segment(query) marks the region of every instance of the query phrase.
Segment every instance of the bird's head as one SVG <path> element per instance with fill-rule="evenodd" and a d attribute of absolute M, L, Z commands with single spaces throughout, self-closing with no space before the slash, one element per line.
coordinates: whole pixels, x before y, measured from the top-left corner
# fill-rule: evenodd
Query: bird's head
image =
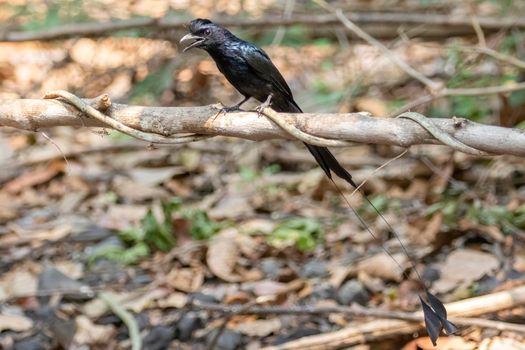
<path fill-rule="evenodd" d="M 181 44 L 189 43 L 189 45 L 184 48 L 183 53 L 193 48 L 208 49 L 220 44 L 226 37 L 229 33 L 227 30 L 220 26 L 215 24 L 207 19 L 202 19 L 198 18 L 191 21 L 189 25 L 189 33 L 183 37 L 180 41 Z"/>

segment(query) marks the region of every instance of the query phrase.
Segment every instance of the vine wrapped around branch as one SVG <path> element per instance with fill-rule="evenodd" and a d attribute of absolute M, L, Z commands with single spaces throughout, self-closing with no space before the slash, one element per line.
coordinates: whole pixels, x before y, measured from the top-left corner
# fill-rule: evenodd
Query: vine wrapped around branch
<path fill-rule="evenodd" d="M 183 142 L 199 140 L 206 136 L 230 136 L 253 140 L 281 138 L 306 140 L 309 136 L 316 144 L 330 146 L 347 145 L 351 142 L 358 143 L 395 145 L 406 148 L 420 144 L 442 144 L 425 126 L 406 118 L 386 118 L 374 117 L 361 113 L 330 114 L 306 113 L 301 114 L 279 113 L 267 108 L 262 113 L 266 118 L 255 112 L 242 111 L 238 112 L 218 113 L 222 105 L 215 105 L 195 107 L 152 107 L 109 104 L 102 112 L 97 109 L 104 97 L 93 99 L 80 99 L 66 92 L 54 92 L 47 95 L 54 97 L 70 96 L 93 109 L 79 108 L 59 100 L 37 99 L 0 100 L 0 126 L 7 126 L 32 131 L 59 126 L 83 126 L 119 128 L 126 131 L 134 130 L 141 133 L 139 138 L 152 142 Z M 425 118 L 441 136 L 441 140 L 449 138 L 467 147 L 463 149 L 449 145 L 460 151 L 471 150 L 479 154 L 484 152 L 496 155 L 503 154 L 525 157 L 525 130 L 509 128 L 481 124 L 464 119 L 452 118 Z M 179 134 L 194 134 L 181 139 Z M 102 115 L 97 118 L 93 117 L 93 111 Z"/>

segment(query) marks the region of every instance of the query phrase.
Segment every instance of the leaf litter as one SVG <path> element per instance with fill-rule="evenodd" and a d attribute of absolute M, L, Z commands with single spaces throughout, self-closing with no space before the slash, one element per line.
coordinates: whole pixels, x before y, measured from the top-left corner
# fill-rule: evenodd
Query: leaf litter
<path fill-rule="evenodd" d="M 247 306 L 263 297 L 263 305 L 338 305 L 343 300 L 358 300 L 371 307 L 412 312 L 417 304 L 413 297 L 421 292 L 414 276 L 408 278 L 379 248 L 384 243 L 408 273 L 409 267 L 394 240 L 357 195 L 349 198 L 379 234 L 376 241 L 360 228 L 306 154 L 292 142 L 268 141 L 246 146 L 246 141 L 219 138 L 184 147 L 160 147 L 151 151 L 141 143 L 89 130 L 64 128 L 48 132 L 66 155 L 71 166 L 67 168 L 54 146 L 41 136 L 4 129 L 0 130 L 0 271 L 0 344 L 36 341 L 50 347 L 52 342 L 45 334 L 59 334 L 58 329 L 74 326 L 74 332 L 58 337 L 63 344 L 126 347 L 127 330 L 96 295 L 99 290 L 112 292 L 120 305 L 134 313 L 144 334 L 163 340 L 159 348 L 202 346 L 225 319 L 219 313 L 191 311 L 191 302 L 203 302 Z M 484 278 L 495 277 L 495 289 L 523 283 L 525 212 L 522 175 L 525 168 L 521 160 L 505 156 L 489 162 L 455 154 L 437 146 L 418 146 L 406 156 L 374 175 L 365 187 L 395 226 L 419 263 L 417 268 L 432 277 L 431 292 L 447 301 L 483 293 Z M 61 88 L 91 97 L 110 90 L 113 97 L 130 103 L 164 105 L 199 105 L 221 101 L 227 105 L 238 97 L 210 61 L 200 57 L 183 59 L 168 40 L 129 37 L 65 40 L 61 46 L 48 43 L 2 43 L 0 53 L 0 98 L 40 97 L 45 90 Z M 373 48 L 363 43 L 341 49 L 337 44 L 307 43 L 300 46 L 273 46 L 266 49 L 292 84 L 299 101 L 308 111 L 368 111 L 382 116 L 404 99 L 420 94 L 422 90 Z M 347 316 L 236 315 L 228 322 L 220 343 L 257 348 L 301 335 L 334 331 L 352 324 Z M 443 311 L 432 295 L 425 295 L 425 315 L 438 349 L 523 349 L 524 335 L 505 332 L 496 336 L 489 330 L 473 327 L 460 330 L 459 336 L 442 337 L 438 331 L 451 326 L 443 321 Z M 120 18 L 136 15 L 162 15 L 172 10 L 188 11 L 194 16 L 209 16 L 216 9 L 235 16 L 240 1 L 190 4 L 184 1 L 161 2 L 153 7 L 141 2 L 111 1 L 96 8 L 82 5 L 83 11 L 96 19 Z M 451 42 L 422 43 L 415 41 L 395 47 L 395 52 L 429 76 L 442 80 L 454 55 L 447 56 Z M 382 146 L 335 150 L 359 182 L 398 152 Z M 410 341 L 403 334 L 392 339 L 371 341 L 368 348 L 434 349 L 426 336 Z M 276 1 L 246 1 L 243 9 L 252 15 L 280 9 Z M 500 320 L 519 323 L 525 320 L 517 307 L 513 313 L 496 315 Z M 338 93 L 357 84 L 366 91 L 352 98 Z M 39 315 L 52 307 L 52 316 L 32 333 Z M 326 272 L 304 274 L 304 266 L 314 266 L 321 261 Z M 454 105 L 449 100 L 434 103 L 435 110 Z M 44 16 L 50 5 L 44 3 L 34 16 Z M 166 337 L 157 336 L 161 326 L 173 331 Z M 152 89 L 150 76 L 165 82 Z M 13 19 L 27 26 L 32 16 Z M 516 72 L 504 66 L 501 73 L 510 76 Z M 165 66 L 174 59 L 181 66 Z M 513 107 L 505 102 L 505 116 Z"/>

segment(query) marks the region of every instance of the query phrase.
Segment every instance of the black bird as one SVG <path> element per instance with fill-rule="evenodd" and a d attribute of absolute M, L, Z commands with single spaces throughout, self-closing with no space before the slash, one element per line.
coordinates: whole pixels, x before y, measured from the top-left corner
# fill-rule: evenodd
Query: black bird
<path fill-rule="evenodd" d="M 303 112 L 294 100 L 291 90 L 281 74 L 264 51 L 251 43 L 241 40 L 226 29 L 217 25 L 206 19 L 197 19 L 190 22 L 190 33 L 182 38 L 180 42 L 194 41 L 183 50 L 186 51 L 194 47 L 206 50 L 215 61 L 218 68 L 232 85 L 244 96 L 243 100 L 234 106 L 226 109 L 232 111 L 239 108 L 245 102 L 252 97 L 262 103 L 271 95 L 271 107 L 278 112 L 301 113 Z M 332 179 L 331 171 L 353 186 L 357 187 L 349 172 L 343 168 L 333 155 L 327 148 L 305 144 L 327 176 Z"/>
<path fill-rule="evenodd" d="M 253 98 L 262 103 L 271 97 L 271 107 L 278 112 L 301 113 L 303 112 L 294 100 L 291 90 L 282 75 L 265 52 L 258 47 L 237 37 L 226 29 L 206 19 L 195 19 L 190 22 L 189 27 L 190 33 L 184 36 L 179 42 L 183 43 L 190 42 L 183 52 L 195 48 L 204 49 L 212 57 L 220 71 L 227 79 L 244 97 L 239 103 L 226 109 L 230 111 L 238 110 L 248 99 Z M 453 333 L 456 329 L 454 325 L 447 320 L 446 310 L 441 302 L 427 290 L 425 290 L 429 304 L 421 298 L 428 332 L 434 343 L 443 327 L 447 333 Z M 335 184 L 332 178 L 332 172 L 356 188 L 357 186 L 349 172 L 343 167 L 326 147 L 321 147 L 304 143 L 330 180 Z M 393 229 L 365 195 L 364 197 L 387 224 L 392 232 L 399 238 Z M 372 232 L 356 211 L 346 202 L 373 237 Z M 413 262 L 412 267 L 422 282 L 423 282 Z M 344 195 L 339 191 L 345 200 Z"/>

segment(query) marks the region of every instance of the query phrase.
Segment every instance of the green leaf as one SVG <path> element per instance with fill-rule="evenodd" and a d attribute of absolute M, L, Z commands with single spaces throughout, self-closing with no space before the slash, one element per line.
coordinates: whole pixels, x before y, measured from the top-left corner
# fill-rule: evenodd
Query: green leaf
<path fill-rule="evenodd" d="M 148 246 L 144 243 L 138 243 L 128 248 L 112 246 L 105 247 L 89 257 L 88 263 L 91 265 L 96 261 L 100 259 L 106 259 L 120 263 L 124 265 L 130 265 L 135 263 L 141 258 L 149 255 L 150 251 Z"/>
<path fill-rule="evenodd" d="M 143 227 L 145 234 L 144 238 L 146 242 L 154 246 L 163 251 L 168 251 L 175 246 L 175 239 L 171 231 L 171 227 L 166 225 L 166 223 L 160 223 L 154 215 L 151 209 L 149 209 L 143 220 Z"/>
<path fill-rule="evenodd" d="M 250 168 L 243 166 L 239 168 L 239 174 L 243 181 L 250 182 L 254 180 L 258 177 L 258 175 L 256 171 Z"/>
<path fill-rule="evenodd" d="M 276 174 L 280 172 L 281 170 L 281 166 L 278 164 L 270 164 L 264 168 L 263 173 L 273 175 L 271 174 Z"/>
<path fill-rule="evenodd" d="M 190 233 L 193 239 L 202 240 L 211 239 L 209 238 L 213 237 L 223 226 L 214 222 L 208 217 L 207 213 L 201 210 L 187 210 L 183 216 L 190 221 Z"/>
<path fill-rule="evenodd" d="M 274 245 L 279 246 L 294 245 L 299 251 L 308 251 L 314 249 L 321 240 L 322 234 L 321 224 L 316 220 L 304 218 L 294 218 L 286 221 L 278 225 L 268 237 L 269 242 Z"/>
<path fill-rule="evenodd" d="M 165 223 L 165 224 L 170 225 L 171 225 L 171 220 L 173 213 L 181 209 L 182 203 L 180 199 L 176 197 L 174 197 L 168 202 L 162 201 L 161 204 L 162 210 L 164 215 Z"/>
<path fill-rule="evenodd" d="M 145 231 L 139 228 L 133 227 L 120 231 L 119 234 L 119 238 L 124 242 L 128 244 L 131 244 L 140 242 L 144 241 L 145 237 Z"/>

